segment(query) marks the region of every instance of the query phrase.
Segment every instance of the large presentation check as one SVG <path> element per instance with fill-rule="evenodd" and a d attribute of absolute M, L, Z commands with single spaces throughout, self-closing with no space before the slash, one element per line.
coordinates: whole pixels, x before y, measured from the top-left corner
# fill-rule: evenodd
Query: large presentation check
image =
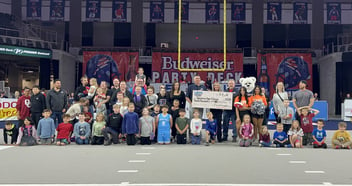
<path fill-rule="evenodd" d="M 204 91 L 195 91 L 197 90 L 193 91 L 192 102 L 192 107 L 197 108 L 206 108 L 217 109 L 232 110 L 233 100 L 233 93 L 229 92 L 224 92 Z"/>

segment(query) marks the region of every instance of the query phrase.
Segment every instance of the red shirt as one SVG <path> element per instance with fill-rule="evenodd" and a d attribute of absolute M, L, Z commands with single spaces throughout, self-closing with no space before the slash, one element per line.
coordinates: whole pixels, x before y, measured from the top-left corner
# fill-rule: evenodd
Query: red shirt
<path fill-rule="evenodd" d="M 85 122 L 89 122 L 89 120 L 93 117 L 92 113 L 88 112 L 84 112 L 85 118 Z M 89 117 L 89 118 L 88 119 L 88 117 Z"/>
<path fill-rule="evenodd" d="M 300 115 L 301 119 L 301 128 L 302 128 L 304 133 L 312 133 L 313 131 L 313 124 L 312 120 L 315 115 L 314 113 L 310 113 L 306 116 L 303 116 L 303 114 Z"/>
<path fill-rule="evenodd" d="M 20 113 L 20 120 L 24 120 L 25 118 L 30 116 L 30 96 L 22 96 L 18 99 L 16 107 L 18 113 L 19 111 Z"/>
<path fill-rule="evenodd" d="M 73 127 L 72 124 L 68 123 L 62 123 L 58 125 L 57 129 L 58 133 L 57 135 L 57 139 L 67 139 L 69 138 L 69 134 L 73 131 Z"/>

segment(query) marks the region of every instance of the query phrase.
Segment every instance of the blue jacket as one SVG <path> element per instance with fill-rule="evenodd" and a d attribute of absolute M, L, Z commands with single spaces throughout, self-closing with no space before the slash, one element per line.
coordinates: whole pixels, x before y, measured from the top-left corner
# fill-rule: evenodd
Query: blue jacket
<path fill-rule="evenodd" d="M 282 132 L 275 131 L 274 134 L 273 139 L 275 140 L 276 139 L 282 141 L 288 138 L 286 132 L 282 131 Z"/>
<path fill-rule="evenodd" d="M 206 123 L 206 131 L 208 131 L 212 134 L 215 134 L 217 131 L 217 122 L 214 118 L 213 121 L 209 121 L 207 118 Z"/>
<path fill-rule="evenodd" d="M 122 127 L 122 133 L 125 134 L 138 134 L 139 132 L 139 118 L 137 114 L 138 113 L 133 112 L 129 112 L 124 115 Z"/>
<path fill-rule="evenodd" d="M 50 118 L 43 118 L 39 120 L 37 130 L 37 135 L 41 138 L 49 138 L 55 135 L 55 129 L 56 131 L 55 124 L 55 123 L 53 119 L 49 117 Z"/>

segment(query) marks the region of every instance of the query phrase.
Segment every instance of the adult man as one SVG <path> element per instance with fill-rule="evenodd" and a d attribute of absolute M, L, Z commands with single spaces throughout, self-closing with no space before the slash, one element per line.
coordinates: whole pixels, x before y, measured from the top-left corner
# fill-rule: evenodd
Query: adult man
<path fill-rule="evenodd" d="M 122 92 L 124 97 L 128 97 L 132 103 L 133 99 L 133 97 L 131 92 L 127 90 L 127 86 L 125 81 L 121 81 L 120 84 L 120 88 L 112 94 L 111 98 L 110 99 L 110 104 L 113 105 L 116 103 L 117 99 L 117 97 L 116 97 L 118 92 Z"/>
<path fill-rule="evenodd" d="M 30 106 L 31 108 L 30 99 L 30 89 L 27 87 L 25 87 L 23 93 L 23 95 L 18 99 L 16 107 L 17 113 L 17 117 L 19 121 L 19 126 L 23 126 L 25 118 L 30 116 Z"/>
<path fill-rule="evenodd" d="M 46 109 L 46 101 L 45 97 L 40 91 L 40 90 L 39 86 L 34 86 L 32 89 L 33 94 L 30 98 L 31 106 L 31 114 L 32 120 L 34 123 L 36 129 L 38 124 L 38 123 L 42 115 L 43 110 Z"/>
<path fill-rule="evenodd" d="M 146 95 L 147 91 L 147 86 L 145 84 L 143 79 L 142 78 L 138 78 L 133 87 L 133 88 L 130 89 L 130 93 L 131 91 L 133 96 L 134 95 L 136 94 L 135 92 L 135 88 L 137 87 L 141 87 L 142 89 L 141 93 L 142 95 Z"/>
<path fill-rule="evenodd" d="M 192 101 L 193 91 L 196 90 L 200 90 L 205 91 L 208 89 L 205 86 L 200 84 L 201 80 L 201 77 L 199 75 L 195 75 L 194 78 L 194 84 L 190 85 L 188 88 L 186 96 L 186 100 L 190 105 L 189 111 L 190 117 L 191 119 L 193 116 L 193 112 Z M 203 116 L 203 110 L 201 107 L 199 110 L 200 118 L 204 117 Z"/>
<path fill-rule="evenodd" d="M 232 138 L 233 136 L 233 142 L 236 142 L 237 135 L 235 121 L 236 123 L 236 108 L 233 103 L 232 106 L 232 110 L 224 110 L 223 115 L 223 137 L 222 141 L 227 141 L 228 139 L 228 131 L 230 123 L 230 119 L 231 120 L 233 127 L 233 133 Z M 230 79 L 229 81 L 228 79 L 228 88 L 224 91 L 233 93 L 233 101 L 231 102 L 234 102 L 237 92 L 236 94 L 235 85 L 235 81 L 234 79 Z"/>
<path fill-rule="evenodd" d="M 111 92 L 114 93 L 118 90 L 120 86 L 120 82 L 119 79 L 115 78 L 113 81 L 113 86 L 111 88 Z"/>
<path fill-rule="evenodd" d="M 88 95 L 88 91 L 87 88 L 88 84 L 88 80 L 87 76 L 83 76 L 81 79 L 81 84 L 78 88 L 77 86 L 74 96 L 75 101 L 79 101 L 81 99 L 79 98 L 86 97 Z"/>
<path fill-rule="evenodd" d="M 297 119 L 300 123 L 300 117 L 297 111 L 298 111 L 298 108 L 302 107 L 307 106 L 310 108 L 313 106 L 315 98 L 314 100 L 314 97 L 312 91 L 306 89 L 307 87 L 307 83 L 305 80 L 301 80 L 299 84 L 299 86 L 300 90 L 294 93 L 292 101 L 293 101 L 293 104 L 296 110 L 296 121 Z"/>
<path fill-rule="evenodd" d="M 54 88 L 48 91 L 46 99 L 47 107 L 49 109 L 52 111 L 52 115 L 51 116 L 55 122 L 57 118 L 56 127 L 57 127 L 59 123 L 61 123 L 63 122 L 62 118 L 62 114 L 66 112 L 67 108 L 67 93 L 62 90 L 61 87 L 61 81 L 57 79 L 57 80 L 54 81 Z"/>

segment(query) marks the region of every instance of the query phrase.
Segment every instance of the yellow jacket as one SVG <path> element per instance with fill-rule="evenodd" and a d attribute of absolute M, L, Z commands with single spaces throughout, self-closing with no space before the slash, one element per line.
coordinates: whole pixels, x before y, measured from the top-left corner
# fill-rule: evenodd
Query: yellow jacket
<path fill-rule="evenodd" d="M 351 137 L 349 133 L 350 132 L 345 131 L 341 132 L 343 131 L 337 130 L 334 134 L 332 138 L 332 141 L 337 140 L 338 140 L 344 143 L 350 141 L 351 141 Z M 334 147 L 334 144 L 333 145 Z"/>

